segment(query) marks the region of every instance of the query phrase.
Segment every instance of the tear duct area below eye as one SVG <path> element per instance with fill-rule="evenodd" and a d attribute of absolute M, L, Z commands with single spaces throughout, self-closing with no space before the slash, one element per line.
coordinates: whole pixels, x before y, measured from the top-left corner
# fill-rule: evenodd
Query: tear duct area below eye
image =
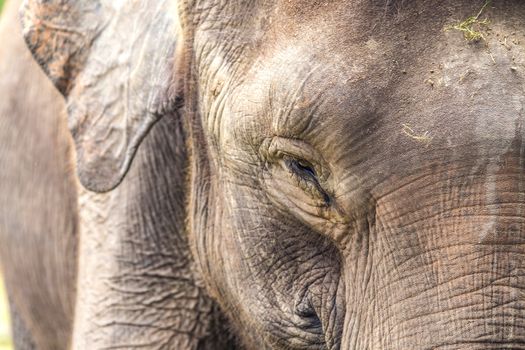
<path fill-rule="evenodd" d="M 461 162 L 446 162 L 408 173 L 406 177 L 392 176 L 376 188 L 375 205 L 375 222 L 369 231 L 348 233 L 353 235 L 343 252 L 343 278 L 345 285 L 345 318 L 340 349 L 499 349 L 504 348 L 525 349 L 525 297 L 525 176 L 520 152 L 511 148 L 492 158 L 479 158 Z"/>

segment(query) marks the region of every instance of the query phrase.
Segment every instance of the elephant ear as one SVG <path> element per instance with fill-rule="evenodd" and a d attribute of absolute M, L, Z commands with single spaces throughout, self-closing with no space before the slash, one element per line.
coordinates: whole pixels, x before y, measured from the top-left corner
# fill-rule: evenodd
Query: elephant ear
<path fill-rule="evenodd" d="M 66 98 L 68 113 L 68 124 L 76 145 L 78 173 L 81 183 L 88 189 L 99 192 L 111 190 L 120 183 L 128 170 L 137 148 L 150 129 L 166 109 L 170 108 L 182 97 L 177 95 L 177 75 L 175 71 L 180 33 L 175 0 L 24 0 L 21 10 L 24 38 L 34 57 L 57 88 Z"/>

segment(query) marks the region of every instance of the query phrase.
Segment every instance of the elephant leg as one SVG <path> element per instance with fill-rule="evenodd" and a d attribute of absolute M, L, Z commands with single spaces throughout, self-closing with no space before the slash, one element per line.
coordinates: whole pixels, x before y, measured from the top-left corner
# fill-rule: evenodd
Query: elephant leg
<path fill-rule="evenodd" d="M 10 297 L 9 302 L 11 321 L 11 327 L 12 331 L 14 348 L 17 350 L 32 350 L 37 349 L 35 345 L 30 331 L 27 325 L 23 319 L 14 302 Z"/>

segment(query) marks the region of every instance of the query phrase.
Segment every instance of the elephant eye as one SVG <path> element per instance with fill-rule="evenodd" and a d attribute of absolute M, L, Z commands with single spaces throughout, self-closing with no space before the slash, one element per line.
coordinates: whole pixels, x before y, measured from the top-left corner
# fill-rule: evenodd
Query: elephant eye
<path fill-rule="evenodd" d="M 298 174 L 303 176 L 308 177 L 317 181 L 317 176 L 313 166 L 304 160 L 298 159 L 289 159 L 291 160 L 287 160 L 287 164 L 290 169 Z"/>
<path fill-rule="evenodd" d="M 314 166 L 305 160 L 303 159 L 299 159 L 287 156 L 283 159 L 292 177 L 301 188 L 306 192 L 316 197 L 321 198 L 327 206 L 330 202 L 330 196 L 325 192 L 320 183 Z"/>
<path fill-rule="evenodd" d="M 265 171 L 269 173 L 276 189 L 281 189 L 281 191 L 296 198 L 301 198 L 301 203 L 295 203 L 298 205 L 318 209 L 332 207 L 334 203 L 334 199 L 330 194 L 331 185 L 329 181 L 330 177 L 330 168 L 316 149 L 304 141 L 276 136 L 264 139 L 259 148 L 259 152 Z M 310 199 L 310 200 L 304 196 L 305 193 Z M 301 194 L 297 189 L 301 190 Z"/>

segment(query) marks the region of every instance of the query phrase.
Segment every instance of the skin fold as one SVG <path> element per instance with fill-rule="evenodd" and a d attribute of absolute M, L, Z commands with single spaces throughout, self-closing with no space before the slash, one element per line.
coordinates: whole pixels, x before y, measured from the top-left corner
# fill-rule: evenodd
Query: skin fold
<path fill-rule="evenodd" d="M 525 195 L 523 129 L 525 94 L 525 5 L 519 0 L 496 0 L 486 5 L 478 1 L 288 0 L 109 2 L 104 0 L 48 1 L 26 0 L 21 7 L 23 36 L 33 55 L 65 100 L 80 184 L 77 188 L 79 243 L 72 349 L 141 348 L 280 349 L 448 349 L 525 349 L 524 248 Z M 478 41 L 462 32 L 468 17 Z M 8 279 L 9 293 L 15 296 L 19 279 Z M 7 271 L 16 259 L 9 256 L 2 259 Z M 31 302 L 26 296 L 18 305 Z M 29 319 L 32 311 L 21 311 Z"/>

